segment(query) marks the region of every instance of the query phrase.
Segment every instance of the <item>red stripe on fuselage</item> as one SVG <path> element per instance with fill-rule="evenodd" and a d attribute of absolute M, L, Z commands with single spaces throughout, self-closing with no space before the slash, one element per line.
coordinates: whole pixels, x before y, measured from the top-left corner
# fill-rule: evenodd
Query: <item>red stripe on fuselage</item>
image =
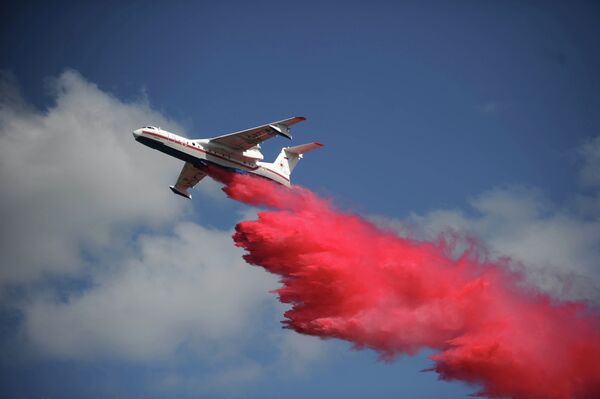
<path fill-rule="evenodd" d="M 165 139 L 171 142 L 177 143 L 187 147 L 205 154 L 213 156 L 224 160 L 228 162 L 242 166 L 247 169 L 253 171 L 259 168 L 259 167 L 275 174 L 289 182 L 289 179 L 282 175 L 270 169 L 263 166 L 259 166 L 251 167 L 244 164 L 224 157 L 207 151 L 197 147 L 189 145 L 180 141 L 172 139 L 166 136 L 152 132 L 143 130 L 142 132 L 149 135 L 154 136 L 158 138 Z"/>

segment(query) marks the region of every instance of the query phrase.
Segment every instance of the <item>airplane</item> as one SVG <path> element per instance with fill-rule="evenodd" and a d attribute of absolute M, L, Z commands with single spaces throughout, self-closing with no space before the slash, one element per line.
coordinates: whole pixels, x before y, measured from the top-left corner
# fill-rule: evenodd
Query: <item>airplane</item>
<path fill-rule="evenodd" d="M 291 139 L 290 127 L 306 119 L 298 116 L 252 128 L 207 139 L 189 139 L 175 134 L 154 126 L 145 126 L 132 132 L 135 140 L 147 146 L 177 158 L 185 162 L 175 185 L 169 187 L 172 192 L 189 199 L 193 198 L 188 190 L 193 188 L 207 175 L 206 167 L 212 164 L 240 173 L 250 173 L 269 179 L 286 186 L 291 187 L 290 175 L 299 160 L 303 158 L 303 154 L 323 146 L 320 142 L 314 142 L 292 147 L 283 147 L 274 163 L 262 162 L 264 157 L 260 150 L 260 143 L 275 136 L 280 136 Z"/>

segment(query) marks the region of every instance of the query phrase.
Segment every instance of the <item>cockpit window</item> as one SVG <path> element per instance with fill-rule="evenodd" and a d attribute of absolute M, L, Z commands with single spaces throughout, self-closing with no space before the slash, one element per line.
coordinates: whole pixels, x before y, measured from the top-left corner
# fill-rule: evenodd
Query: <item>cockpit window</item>
<path fill-rule="evenodd" d="M 145 126 L 144 128 L 152 129 L 156 129 L 156 127 L 152 126 Z"/>

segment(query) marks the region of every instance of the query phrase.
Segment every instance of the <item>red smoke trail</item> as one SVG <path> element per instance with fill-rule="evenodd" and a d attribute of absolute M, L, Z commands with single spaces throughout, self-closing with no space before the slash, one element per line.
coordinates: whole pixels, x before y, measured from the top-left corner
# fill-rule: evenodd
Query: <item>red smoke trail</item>
<path fill-rule="evenodd" d="M 293 306 L 285 314 L 285 325 L 301 333 L 327 338 L 334 337 L 352 342 L 356 347 L 375 349 L 387 360 L 401 354 L 414 354 L 425 347 L 439 351 L 430 358 L 436 363 L 432 368 L 444 380 L 459 380 L 481 386 L 478 396 L 524 398 L 600 398 L 600 319 L 581 303 L 558 303 L 548 296 L 522 287 L 519 277 L 492 263 L 478 260 L 472 250 L 458 258 L 450 256 L 451 245 L 443 242 L 431 243 L 402 238 L 381 230 L 362 218 L 336 210 L 331 204 L 303 188 L 288 189 L 255 177 L 212 171 L 212 176 L 225 183 L 224 191 L 231 197 L 251 205 L 266 206 L 277 210 L 259 213 L 258 220 L 241 222 L 236 227 L 235 244 L 247 250 L 246 261 L 281 276 L 283 287 L 278 290 L 280 300 Z"/>

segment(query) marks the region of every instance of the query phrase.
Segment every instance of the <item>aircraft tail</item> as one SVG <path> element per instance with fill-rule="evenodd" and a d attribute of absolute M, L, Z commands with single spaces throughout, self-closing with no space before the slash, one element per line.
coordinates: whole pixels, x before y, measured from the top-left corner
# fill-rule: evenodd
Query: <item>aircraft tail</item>
<path fill-rule="evenodd" d="M 296 146 L 283 148 L 273 164 L 272 163 L 274 170 L 289 178 L 293 170 L 299 161 L 299 160 L 303 158 L 303 154 L 323 146 L 323 144 L 316 142 Z"/>

